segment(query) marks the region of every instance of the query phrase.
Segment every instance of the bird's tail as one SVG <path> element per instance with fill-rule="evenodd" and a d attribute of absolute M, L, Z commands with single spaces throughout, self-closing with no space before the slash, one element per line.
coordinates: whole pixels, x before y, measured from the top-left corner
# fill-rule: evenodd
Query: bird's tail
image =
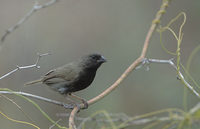
<path fill-rule="evenodd" d="M 25 83 L 24 85 L 30 85 L 38 83 L 41 83 L 42 81 L 42 79 L 37 79 L 39 80 L 35 80 L 30 82 Z"/>

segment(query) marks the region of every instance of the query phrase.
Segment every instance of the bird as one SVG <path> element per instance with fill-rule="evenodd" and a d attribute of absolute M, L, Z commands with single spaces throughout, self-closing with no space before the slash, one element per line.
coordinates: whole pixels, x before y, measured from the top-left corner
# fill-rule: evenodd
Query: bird
<path fill-rule="evenodd" d="M 29 82 L 24 85 L 32 85 L 37 83 L 41 83 L 46 85 L 50 87 L 53 90 L 63 95 L 69 95 L 77 99 L 81 100 L 84 104 L 85 108 L 89 107 L 88 106 L 87 102 L 82 98 L 71 93 L 73 93 L 82 90 L 88 87 L 93 81 L 95 77 L 97 70 L 101 65 L 107 61 L 101 54 L 93 53 L 94 54 L 89 54 L 82 57 L 76 60 L 66 64 L 62 66 L 49 71 L 43 76 L 40 79 Z"/>

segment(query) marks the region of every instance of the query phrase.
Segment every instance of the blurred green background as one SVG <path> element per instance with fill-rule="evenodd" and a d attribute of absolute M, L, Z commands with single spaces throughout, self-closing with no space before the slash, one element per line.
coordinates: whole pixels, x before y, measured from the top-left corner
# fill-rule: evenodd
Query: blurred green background
<path fill-rule="evenodd" d="M 50 7 L 41 10 L 37 12 L 28 20 L 6 38 L 0 50 L 0 75 L 3 75 L 11 70 L 16 68 L 16 65 L 22 66 L 34 63 L 37 57 L 36 52 L 43 53 L 49 52 L 53 55 L 43 58 L 40 62 L 41 69 L 31 69 L 19 71 L 0 81 L 0 88 L 8 88 L 17 91 L 22 91 L 62 101 L 67 101 L 64 97 L 50 90 L 47 86 L 41 85 L 36 85 L 29 87 L 24 87 L 24 83 L 38 78 L 51 69 L 62 65 L 89 53 L 99 52 L 106 57 L 108 61 L 98 71 L 95 80 L 90 87 L 75 94 L 88 99 L 92 98 L 100 93 L 110 86 L 135 59 L 140 55 L 144 40 L 151 23 L 163 0 L 65 0 L 60 0 L 59 2 Z M 144 67 L 131 73 L 129 77 L 123 81 L 116 90 L 102 100 L 77 115 L 85 117 L 94 112 L 100 110 L 106 110 L 111 113 L 125 113 L 131 116 L 134 116 L 165 108 L 183 108 L 183 91 L 184 85 L 176 79 L 176 73 L 169 65 L 151 64 L 148 72 Z M 200 23 L 200 0 L 172 0 L 167 12 L 162 19 L 161 25 L 165 25 L 180 12 L 183 11 L 187 14 L 187 21 L 183 29 L 184 35 L 181 50 L 181 62 L 185 65 L 188 58 L 193 49 L 199 45 Z M 7 29 L 18 22 L 34 5 L 34 0 L 0 0 L 0 36 L 2 36 Z M 41 129 L 45 129 L 53 124 L 43 117 L 39 111 L 26 101 L 15 96 L 9 96 L 30 116 Z M 147 58 L 168 59 L 173 57 L 162 50 L 159 40 L 159 33 L 155 32 L 153 36 L 147 54 Z M 23 113 L 18 110 L 15 105 L 0 97 L 0 110 L 13 118 L 20 120 L 27 120 Z M 35 100 L 41 107 L 46 112 L 55 120 L 60 119 L 55 113 L 64 113 L 71 112 L 65 110 L 61 107 L 41 101 Z M 0 124 L 2 129 L 32 128 L 32 127 L 14 123 L 5 119 L 4 117 L 0 116 Z M 200 51 L 192 62 L 191 74 L 195 80 L 199 83 L 200 63 L 199 57 Z M 170 32 L 164 33 L 163 41 L 168 49 L 172 51 L 176 51 L 176 42 Z M 188 107 L 191 108 L 200 100 L 189 91 L 188 102 Z M 67 118 L 62 117 L 61 125 L 68 126 Z M 177 21 L 174 26 L 177 33 L 178 27 L 183 19 Z M 44 3 L 48 0 L 42 0 L 38 3 Z"/>

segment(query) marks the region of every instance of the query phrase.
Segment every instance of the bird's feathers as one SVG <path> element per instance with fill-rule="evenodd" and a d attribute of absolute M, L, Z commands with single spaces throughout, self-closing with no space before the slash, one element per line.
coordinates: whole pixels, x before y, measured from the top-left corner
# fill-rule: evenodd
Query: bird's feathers
<path fill-rule="evenodd" d="M 105 62 L 105 59 L 101 57 L 103 56 L 96 54 L 92 54 L 94 55 L 89 55 L 81 58 L 81 59 L 75 61 L 67 64 L 61 67 L 51 70 L 39 79 L 25 84 L 28 85 L 29 85 L 41 82 L 44 84 L 48 85 L 50 88 L 62 94 L 66 94 L 70 92 L 75 92 L 84 89 L 89 86 L 92 82 L 95 76 L 97 70 L 101 64 Z"/>
<path fill-rule="evenodd" d="M 42 79 L 37 79 L 39 80 L 33 80 L 35 81 L 28 82 L 25 84 L 23 85 L 30 85 L 38 83 L 42 83 Z"/>

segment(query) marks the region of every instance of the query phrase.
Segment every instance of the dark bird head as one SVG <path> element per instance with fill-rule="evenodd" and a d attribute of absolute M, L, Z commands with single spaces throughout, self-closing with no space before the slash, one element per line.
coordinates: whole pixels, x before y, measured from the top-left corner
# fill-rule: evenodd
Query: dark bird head
<path fill-rule="evenodd" d="M 94 69 L 92 68 L 97 69 L 102 63 L 106 62 L 106 60 L 102 55 L 98 54 L 92 54 L 82 57 L 82 63 L 83 63 L 85 68 L 88 68 L 91 69 L 89 68 Z"/>

